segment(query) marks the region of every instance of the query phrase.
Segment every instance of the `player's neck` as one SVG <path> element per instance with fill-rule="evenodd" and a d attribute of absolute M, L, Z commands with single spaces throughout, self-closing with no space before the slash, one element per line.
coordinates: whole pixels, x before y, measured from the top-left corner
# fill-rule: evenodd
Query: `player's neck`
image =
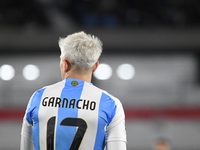
<path fill-rule="evenodd" d="M 73 78 L 88 82 L 91 82 L 91 79 L 92 75 L 88 73 L 81 73 L 73 72 L 69 71 L 71 72 L 66 73 L 64 78 L 66 79 L 69 78 Z"/>

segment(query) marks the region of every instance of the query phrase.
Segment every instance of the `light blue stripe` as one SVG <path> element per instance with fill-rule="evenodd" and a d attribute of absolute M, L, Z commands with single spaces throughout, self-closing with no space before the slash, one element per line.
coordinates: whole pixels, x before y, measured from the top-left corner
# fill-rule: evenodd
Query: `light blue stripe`
<path fill-rule="evenodd" d="M 26 117 L 27 121 L 33 125 L 32 129 L 33 137 L 34 149 L 36 150 L 40 150 L 39 135 L 39 123 L 38 114 L 41 100 L 43 93 L 45 89 L 46 88 L 39 90 L 33 95 L 31 100 L 30 101 L 29 105 L 28 105 Z"/>
<path fill-rule="evenodd" d="M 84 82 L 79 80 L 73 79 L 67 79 L 65 85 L 65 86 L 63 89 L 60 97 L 62 101 L 60 102 L 62 103 L 64 98 L 67 98 L 68 100 L 68 107 L 66 108 L 62 108 L 62 105 L 59 109 L 58 107 L 58 113 L 56 135 L 56 150 L 65 150 L 69 149 L 76 132 L 76 127 L 65 126 L 61 126 L 60 124 L 62 120 L 68 117 L 70 117 L 77 118 L 78 114 L 78 110 L 76 107 L 76 106 L 73 108 L 69 108 L 69 106 L 70 100 L 75 99 L 76 101 L 79 100 L 83 89 Z M 72 86 L 71 83 L 73 81 L 78 81 L 78 86 Z"/>
<path fill-rule="evenodd" d="M 115 101 L 109 97 L 109 96 L 104 93 L 102 93 L 102 94 L 99 106 L 99 113 L 98 124 L 96 138 L 95 143 L 94 150 L 104 150 L 105 144 L 105 131 L 104 129 L 106 125 L 110 125 L 109 124 L 112 120 L 115 114 L 116 110 L 116 108 Z"/>

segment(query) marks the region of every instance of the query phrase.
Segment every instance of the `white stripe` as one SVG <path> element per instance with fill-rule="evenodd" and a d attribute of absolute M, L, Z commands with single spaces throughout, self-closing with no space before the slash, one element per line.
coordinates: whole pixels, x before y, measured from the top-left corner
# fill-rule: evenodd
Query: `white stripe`
<path fill-rule="evenodd" d="M 47 87 L 43 94 L 40 105 L 38 117 L 39 119 L 39 124 L 40 142 L 40 149 L 44 150 L 46 149 L 46 145 L 47 137 L 46 138 L 47 132 L 47 123 L 50 118 L 54 116 L 57 116 L 58 112 L 58 107 L 46 107 L 42 106 L 42 100 L 46 97 L 60 97 L 62 90 L 65 84 L 62 84 L 65 82 L 60 82 L 52 86 Z M 55 127 L 56 129 L 57 123 L 57 117 L 56 120 Z M 54 138 L 56 137 L 56 131 L 55 129 Z M 55 148 L 55 143 L 54 144 L 54 150 Z M 55 138 L 54 141 L 55 142 Z"/>
<path fill-rule="evenodd" d="M 98 122 L 98 120 L 99 104 L 102 92 L 100 90 L 96 90 L 96 88 L 94 87 L 91 88 L 91 87 L 92 86 L 87 83 L 85 83 L 83 89 L 80 99 L 92 101 L 95 101 L 96 103 L 96 109 L 91 111 L 89 107 L 88 110 L 84 109 L 79 109 L 78 112 L 78 117 L 83 119 L 86 121 L 87 125 L 87 129 L 84 136 L 80 146 L 80 150 L 93 150 L 95 142 L 97 130 Z"/>

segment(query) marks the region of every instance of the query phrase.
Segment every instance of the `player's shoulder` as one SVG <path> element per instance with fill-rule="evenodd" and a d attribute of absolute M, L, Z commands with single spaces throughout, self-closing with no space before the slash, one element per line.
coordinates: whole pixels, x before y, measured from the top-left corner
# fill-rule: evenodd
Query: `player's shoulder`
<path fill-rule="evenodd" d="M 95 89 L 101 91 L 103 95 L 109 99 L 111 99 L 115 101 L 117 103 L 121 103 L 121 102 L 118 98 L 111 94 L 107 91 L 96 86 L 92 86 L 95 88 L 97 88 Z"/>
<path fill-rule="evenodd" d="M 61 86 L 65 87 L 64 86 L 65 84 L 65 80 L 64 80 L 57 82 L 53 84 L 48 85 L 44 87 L 43 86 L 43 90 L 45 88 L 55 88 Z"/>
<path fill-rule="evenodd" d="M 64 85 L 64 81 L 61 81 L 47 86 L 45 86 L 35 91 L 32 95 L 29 101 L 29 102 L 28 108 L 31 107 L 29 108 L 37 106 L 41 99 L 45 90 L 48 88 L 52 89 L 52 90 L 57 88 L 58 86 L 62 86 L 63 83 Z"/>
<path fill-rule="evenodd" d="M 46 91 L 47 87 L 49 89 L 54 89 L 60 86 L 64 86 L 65 82 L 63 79 L 62 81 L 56 82 L 56 83 L 45 86 L 35 91 L 33 95 L 37 95 L 43 93 L 45 89 Z"/>

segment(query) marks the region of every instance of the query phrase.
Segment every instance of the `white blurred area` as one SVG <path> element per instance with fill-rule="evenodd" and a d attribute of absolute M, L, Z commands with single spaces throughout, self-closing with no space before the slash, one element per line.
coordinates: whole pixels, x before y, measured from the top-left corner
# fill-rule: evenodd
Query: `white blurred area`
<path fill-rule="evenodd" d="M 100 59 L 100 70 L 97 70 L 96 74 L 99 73 L 99 75 L 93 76 L 93 82 L 99 87 L 106 90 L 120 99 L 124 106 L 154 106 L 158 107 L 175 106 L 191 106 L 200 105 L 200 89 L 199 85 L 195 82 L 197 77 L 196 75 L 197 67 L 195 55 L 184 54 L 154 55 L 152 55 L 117 55 L 113 56 L 107 55 L 103 55 Z M 1 90 L 1 95 L 0 104 L 2 107 L 11 106 L 26 106 L 27 102 L 34 91 L 43 87 L 61 80 L 59 64 L 59 55 L 43 55 L 23 56 L 14 56 L 4 57 L 6 56 L 0 58 L 0 64 L 9 63 L 15 70 L 12 80 L 3 80 L 0 76 Z M 125 63 L 134 66 L 134 75 L 132 78 L 125 80 L 120 77 L 117 73 L 118 67 Z M 36 72 L 37 78 L 31 80 L 27 80 L 27 77 L 24 71 L 25 66 L 29 65 L 32 64 L 29 72 L 34 78 L 34 68 Z M 131 71 L 127 70 L 127 74 Z M 102 68 L 103 66 L 109 68 Z M 108 78 L 106 74 L 106 73 L 108 73 Z M 102 75 L 102 78 L 98 76 Z"/>

